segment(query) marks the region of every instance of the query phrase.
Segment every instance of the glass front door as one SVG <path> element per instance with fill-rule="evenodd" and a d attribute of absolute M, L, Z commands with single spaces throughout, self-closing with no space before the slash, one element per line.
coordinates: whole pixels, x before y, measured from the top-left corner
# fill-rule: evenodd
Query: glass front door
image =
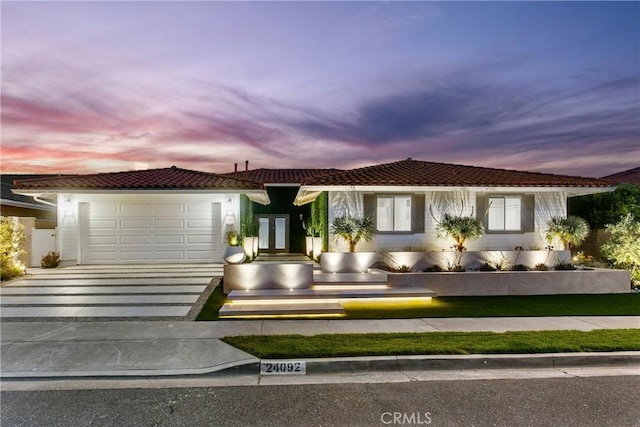
<path fill-rule="evenodd" d="M 289 215 L 258 215 L 257 218 L 259 226 L 259 249 L 264 252 L 272 253 L 281 252 L 289 252 Z"/>

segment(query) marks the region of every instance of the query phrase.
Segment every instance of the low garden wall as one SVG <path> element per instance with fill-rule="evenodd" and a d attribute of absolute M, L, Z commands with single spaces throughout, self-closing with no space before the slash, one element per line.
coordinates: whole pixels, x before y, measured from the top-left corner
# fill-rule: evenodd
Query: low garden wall
<path fill-rule="evenodd" d="M 321 254 L 320 263 L 322 271 L 340 273 L 356 273 L 365 272 L 377 262 L 383 262 L 393 266 L 407 266 L 412 270 L 421 271 L 434 265 L 439 265 L 444 269 L 455 264 L 455 252 L 451 251 L 434 252 L 325 252 Z M 476 269 L 485 262 L 494 265 L 503 265 L 505 269 L 515 264 L 522 264 L 532 268 L 537 264 L 543 263 L 550 267 L 560 262 L 571 263 L 571 251 L 522 250 L 524 251 L 465 251 L 462 256 L 461 264 L 469 269 Z"/>
<path fill-rule="evenodd" d="M 310 288 L 313 283 L 313 264 L 259 263 L 247 264 L 225 265 L 224 270 L 223 291 L 228 294 L 231 290 L 283 289 L 295 289 Z"/>
<path fill-rule="evenodd" d="M 455 273 L 449 272 L 435 273 L 388 273 L 387 278 L 388 284 L 393 287 L 422 287 L 436 292 L 438 296 L 487 296 L 510 295 L 546 295 L 569 294 L 597 294 L 630 293 L 630 279 L 629 272 L 622 270 L 595 269 L 593 270 L 554 271 L 517 271 L 471 272 Z"/>

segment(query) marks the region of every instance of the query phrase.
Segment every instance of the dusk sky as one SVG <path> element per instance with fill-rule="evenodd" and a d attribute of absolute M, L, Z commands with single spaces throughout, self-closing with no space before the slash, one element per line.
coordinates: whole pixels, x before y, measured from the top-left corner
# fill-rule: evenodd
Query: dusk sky
<path fill-rule="evenodd" d="M 640 2 L 392 2 L 19 2 L 1 1 L 2 172 L 7 173 L 92 173 L 172 166 L 218 173 L 231 172 L 234 164 L 249 160 L 251 168 L 350 168 L 411 158 L 421 160 L 587 176 L 603 176 L 640 165 Z"/>

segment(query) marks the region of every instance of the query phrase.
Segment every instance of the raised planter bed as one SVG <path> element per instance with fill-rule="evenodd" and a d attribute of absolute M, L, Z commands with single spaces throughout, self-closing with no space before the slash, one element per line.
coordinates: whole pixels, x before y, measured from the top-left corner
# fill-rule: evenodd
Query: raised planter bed
<path fill-rule="evenodd" d="M 364 273 L 368 272 L 368 269 L 380 259 L 380 254 L 373 252 L 323 252 L 320 257 L 320 264 L 323 272 L 334 273 Z"/>
<path fill-rule="evenodd" d="M 387 280 L 390 287 L 422 287 L 434 291 L 439 296 L 487 296 L 510 295 L 545 295 L 568 294 L 597 294 L 630 293 L 630 281 L 629 272 L 622 270 L 597 269 L 593 270 L 555 271 L 516 271 L 472 272 L 454 273 L 450 272 L 436 273 L 388 273 Z"/>
<path fill-rule="evenodd" d="M 233 290 L 281 289 L 295 289 L 310 288 L 313 283 L 313 264 L 257 263 L 251 264 L 224 265 L 224 272 L 223 291 L 227 294 Z"/>

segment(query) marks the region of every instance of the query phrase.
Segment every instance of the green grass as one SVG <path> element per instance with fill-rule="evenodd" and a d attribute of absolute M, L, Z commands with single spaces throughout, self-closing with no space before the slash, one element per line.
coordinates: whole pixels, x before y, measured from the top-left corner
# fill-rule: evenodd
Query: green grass
<path fill-rule="evenodd" d="M 640 315 L 640 294 L 605 294 L 601 295 L 556 295 L 534 296 L 489 296 L 467 297 L 441 297 L 433 298 L 431 304 L 416 304 L 415 302 L 378 304 L 354 302 L 343 303 L 348 318 L 355 319 L 388 318 L 453 317 L 530 317 L 553 316 L 595 316 L 604 315 L 635 316 Z"/>
<path fill-rule="evenodd" d="M 205 303 L 203 307 L 200 312 L 196 318 L 196 321 L 210 321 L 218 319 L 218 313 L 220 309 L 226 301 L 226 296 L 223 292 L 222 287 L 222 281 L 220 281 L 219 285 L 215 288 Z"/>
<path fill-rule="evenodd" d="M 640 293 L 634 294 L 571 295 L 531 296 L 495 296 L 473 297 L 443 297 L 433 298 L 431 304 L 411 302 L 397 302 L 381 304 L 375 303 L 349 302 L 343 303 L 346 313 L 346 319 L 418 318 L 475 317 L 530 317 L 553 316 L 598 316 L 603 315 L 640 316 Z M 220 284 L 209 297 L 196 320 L 201 321 L 217 320 L 220 307 L 224 304 L 226 297 Z"/>
<path fill-rule="evenodd" d="M 260 358 L 297 358 L 418 355 L 493 354 L 520 354 L 570 352 L 599 352 L 640 350 L 640 331 L 633 329 L 619 329 L 615 330 L 574 331 L 531 331 L 498 333 L 484 332 L 448 332 L 369 334 L 327 334 L 311 336 L 293 335 L 259 336 L 243 336 L 225 337 L 223 341 Z"/>

